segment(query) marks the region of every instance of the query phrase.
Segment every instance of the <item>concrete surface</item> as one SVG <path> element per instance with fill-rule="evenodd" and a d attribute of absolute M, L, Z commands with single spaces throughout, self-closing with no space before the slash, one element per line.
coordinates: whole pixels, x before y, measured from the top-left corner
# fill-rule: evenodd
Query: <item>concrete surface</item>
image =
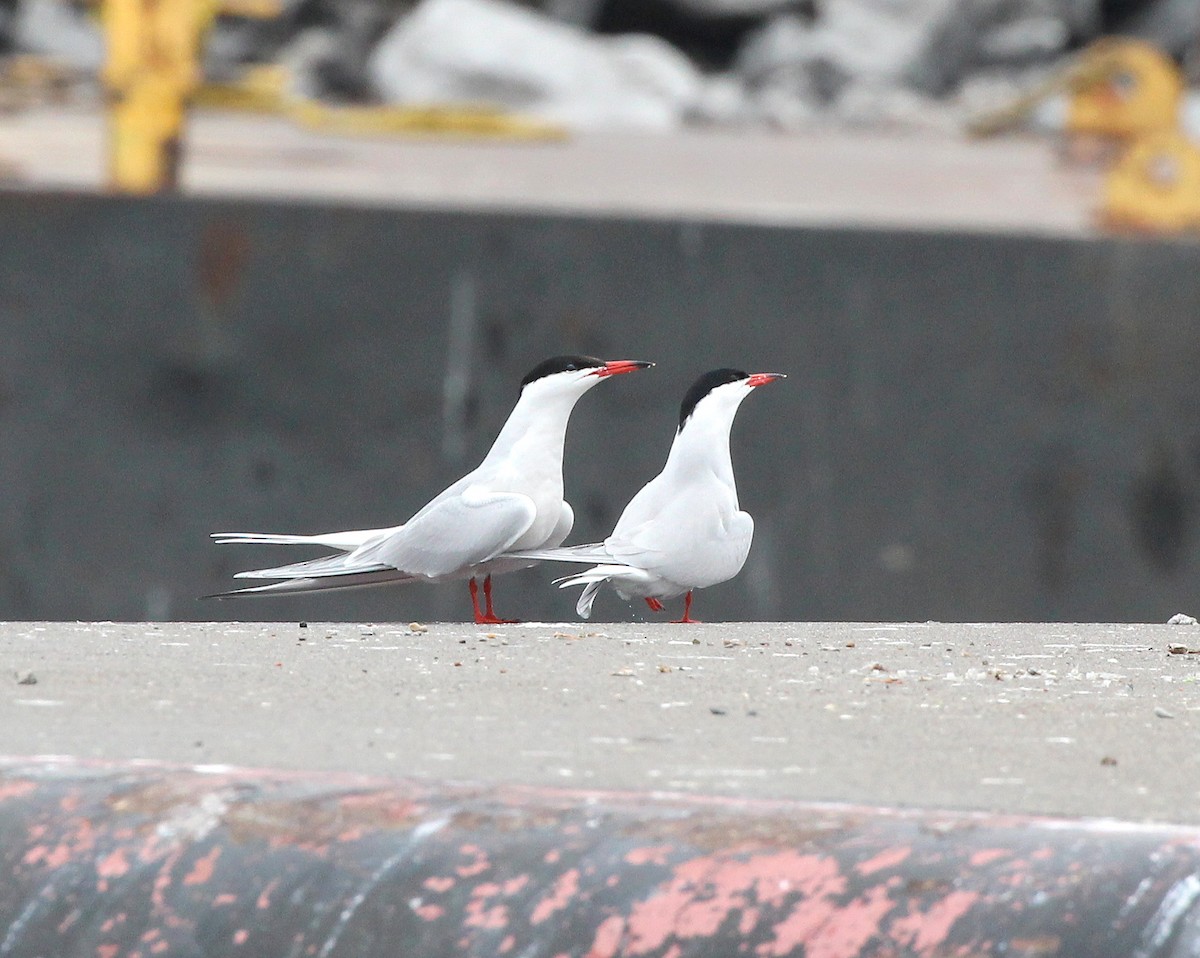
<path fill-rule="evenodd" d="M 973 144 L 956 132 L 910 134 L 824 131 L 801 135 L 777 135 L 762 131 L 693 131 L 678 135 L 591 134 L 560 143 L 522 143 L 410 138 L 356 138 L 325 136 L 278 118 L 194 111 L 188 133 L 182 173 L 183 191 L 195 195 L 322 199 L 374 205 L 412 204 L 451 209 L 596 212 L 789 224 L 801 223 L 1020 231 L 1079 236 L 1092 231 L 1092 212 L 1099 196 L 1096 171 L 1064 166 L 1049 139 L 1005 139 Z M 94 110 L 44 108 L 0 116 L 0 183 L 39 188 L 104 189 L 106 160 L 103 116 Z"/>
<path fill-rule="evenodd" d="M 1168 653 L 1172 642 L 1200 650 L 1200 630 L 1193 626 L 728 623 L 719 625 L 537 624 L 481 629 L 468 625 L 323 624 L 119 624 L 11 623 L 0 626 L 0 753 L 228 764 L 601 789 L 666 790 L 706 794 L 1092 816 L 1200 824 L 1200 783 L 1195 772 L 1200 718 L 1199 655 Z"/>

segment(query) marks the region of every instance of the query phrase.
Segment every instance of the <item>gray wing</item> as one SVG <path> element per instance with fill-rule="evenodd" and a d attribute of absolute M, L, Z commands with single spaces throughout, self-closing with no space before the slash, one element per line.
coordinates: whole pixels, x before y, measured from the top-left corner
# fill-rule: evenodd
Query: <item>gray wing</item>
<path fill-rule="evenodd" d="M 207 599 L 224 599 L 233 597 L 289 595 L 310 592 L 355 589 L 382 585 L 401 584 L 413 581 L 416 577 L 391 569 L 366 572 L 355 572 L 324 576 L 317 578 L 293 578 L 267 585 L 245 588 L 201 597 Z"/>
<path fill-rule="evenodd" d="M 443 497 L 432 503 L 393 533 L 365 546 L 349 556 L 352 566 L 370 567 L 383 565 L 417 575 L 432 577 L 451 575 L 501 554 L 523 535 L 536 518 L 536 507 L 531 497 L 513 493 L 495 493 L 470 485 L 457 495 Z"/>
<path fill-rule="evenodd" d="M 753 520 L 748 514 L 736 508 L 736 497 L 726 487 L 707 484 L 696 484 L 676 490 L 673 496 L 656 496 L 661 508 L 656 512 L 646 509 L 628 508 L 605 544 L 613 561 L 634 567 L 671 581 L 701 587 L 718 583 L 736 575 L 746 560 L 753 534 Z M 662 493 L 648 486 L 646 492 Z"/>
<path fill-rule="evenodd" d="M 605 547 L 605 543 L 589 543 L 574 546 L 544 549 L 525 550 L 506 554 L 511 557 L 544 561 L 555 561 L 585 563 L 589 564 L 612 561 L 612 557 Z"/>

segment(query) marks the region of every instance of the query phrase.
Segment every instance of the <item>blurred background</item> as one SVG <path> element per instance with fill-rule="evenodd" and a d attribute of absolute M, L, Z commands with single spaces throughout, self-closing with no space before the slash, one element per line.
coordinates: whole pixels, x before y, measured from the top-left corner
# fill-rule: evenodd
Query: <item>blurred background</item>
<path fill-rule="evenodd" d="M 520 377 L 543 358 L 566 351 L 658 362 L 652 372 L 614 380 L 581 400 L 569 431 L 565 473 L 578 542 L 600 538 L 666 456 L 683 392 L 699 372 L 721 365 L 790 374 L 744 404 L 732 443 L 743 505 L 756 516 L 755 546 L 740 578 L 698 595 L 695 614 L 706 619 L 1163 620 L 1192 606 L 1200 574 L 1200 384 L 1200 107 L 1200 6 L 1192 0 L 390 0 L 0 0 L 0 619 L 462 619 L 470 608 L 463 584 L 220 603 L 196 598 L 232 585 L 232 572 L 307 557 L 301 550 L 211 545 L 212 531 L 319 532 L 397 524 L 480 459 L 515 400 Z M 548 586 L 559 570 L 533 569 L 496 581 L 499 614 L 571 620 L 574 596 Z M 647 618 L 607 592 L 596 618 Z"/>

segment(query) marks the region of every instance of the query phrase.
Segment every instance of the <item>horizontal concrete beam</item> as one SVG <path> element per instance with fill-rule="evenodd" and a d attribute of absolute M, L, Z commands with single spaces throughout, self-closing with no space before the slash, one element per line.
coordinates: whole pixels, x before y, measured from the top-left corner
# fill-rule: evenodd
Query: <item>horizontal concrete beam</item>
<path fill-rule="evenodd" d="M 0 766 L 0 953 L 10 955 L 381 956 L 700 956 L 1013 955 L 1162 956 L 1192 954 L 1200 929 L 1200 829 L 802 803 L 686 798 L 680 796 L 441 784 L 150 764 L 7 759 Z"/>

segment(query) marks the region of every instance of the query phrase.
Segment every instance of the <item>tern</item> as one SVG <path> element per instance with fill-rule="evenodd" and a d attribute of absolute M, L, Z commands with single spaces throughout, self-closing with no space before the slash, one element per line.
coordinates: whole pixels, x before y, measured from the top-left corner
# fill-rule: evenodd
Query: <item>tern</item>
<path fill-rule="evenodd" d="M 281 595 L 411 582 L 468 579 L 476 624 L 498 624 L 509 621 L 498 618 L 493 610 L 491 575 L 531 566 L 531 561 L 502 556 L 511 551 L 554 548 L 564 541 L 573 526 L 574 511 L 564 499 L 563 460 L 565 434 L 571 412 L 583 394 L 607 378 L 653 366 L 650 362 L 625 360 L 609 361 L 571 354 L 548 359 L 533 368 L 522 380 L 518 400 L 481 465 L 445 489 L 401 526 L 313 535 L 254 533 L 216 533 L 211 536 L 220 543 L 304 544 L 337 549 L 335 554 L 277 567 L 238 572 L 235 578 L 284 580 L 271 584 L 219 593 L 211 598 L 253 595 Z M 482 578 L 486 607 L 480 611 L 477 580 Z"/>
<path fill-rule="evenodd" d="M 664 468 L 629 501 L 608 538 L 601 542 L 562 548 L 519 551 L 520 558 L 596 564 L 591 569 L 556 580 L 561 588 L 584 585 L 576 607 L 580 617 L 589 618 L 596 593 L 608 582 L 622 599 L 643 598 L 655 612 L 663 610 L 662 600 L 685 594 L 683 616 L 674 622 L 689 623 L 693 591 L 731 579 L 742 569 L 752 543 L 753 517 L 740 509 L 730 453 L 730 432 L 739 405 L 755 388 L 786 377 L 778 373 L 749 373 L 723 367 L 701 375 L 687 391 L 681 404 L 679 425 Z"/>

